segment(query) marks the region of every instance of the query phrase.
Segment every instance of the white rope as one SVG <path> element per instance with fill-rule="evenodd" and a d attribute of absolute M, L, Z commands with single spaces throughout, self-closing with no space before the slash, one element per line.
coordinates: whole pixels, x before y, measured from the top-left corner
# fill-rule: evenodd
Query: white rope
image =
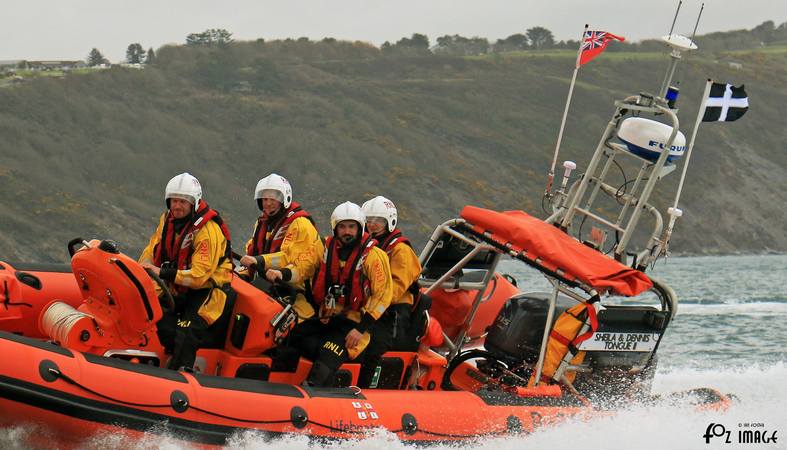
<path fill-rule="evenodd" d="M 62 302 L 56 302 L 51 304 L 43 314 L 41 321 L 42 331 L 55 341 L 63 345 L 67 345 L 69 335 L 78 322 L 85 318 L 90 318 L 90 316 L 75 309 L 71 306 Z"/>

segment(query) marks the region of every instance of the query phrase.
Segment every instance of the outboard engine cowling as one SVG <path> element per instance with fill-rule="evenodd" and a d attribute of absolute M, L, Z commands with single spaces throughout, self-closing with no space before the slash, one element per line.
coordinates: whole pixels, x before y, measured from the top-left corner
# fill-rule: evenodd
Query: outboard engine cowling
<path fill-rule="evenodd" d="M 524 361 L 532 364 L 538 359 L 549 307 L 549 297 L 553 294 L 540 292 L 519 294 L 508 299 L 503 306 L 493 324 L 489 327 L 484 346 L 487 351 L 502 359 L 509 360 Z M 577 302 L 568 297 L 559 295 L 557 301 L 556 309 L 553 321 L 561 314 Z"/>

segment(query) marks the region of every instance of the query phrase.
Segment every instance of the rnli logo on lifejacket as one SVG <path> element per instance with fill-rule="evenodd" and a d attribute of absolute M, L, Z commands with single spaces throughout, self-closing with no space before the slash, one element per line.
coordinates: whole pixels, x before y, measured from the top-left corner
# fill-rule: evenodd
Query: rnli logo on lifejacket
<path fill-rule="evenodd" d="M 289 227 L 289 224 L 281 227 L 277 231 L 275 235 L 272 240 L 277 240 L 282 239 L 286 232 Z"/>
<path fill-rule="evenodd" d="M 193 233 L 188 233 L 184 238 L 182 242 L 181 247 L 183 249 L 187 248 L 191 246 L 193 241 Z"/>
<path fill-rule="evenodd" d="M 333 353 L 338 356 L 342 356 L 345 350 L 343 347 L 338 344 L 334 343 L 330 341 L 327 341 L 323 346 L 323 348 Z"/>
<path fill-rule="evenodd" d="M 382 264 L 381 265 L 378 261 L 373 267 L 373 279 L 375 280 L 375 284 L 378 285 L 384 283 L 385 279 L 385 275 L 384 270 Z"/>

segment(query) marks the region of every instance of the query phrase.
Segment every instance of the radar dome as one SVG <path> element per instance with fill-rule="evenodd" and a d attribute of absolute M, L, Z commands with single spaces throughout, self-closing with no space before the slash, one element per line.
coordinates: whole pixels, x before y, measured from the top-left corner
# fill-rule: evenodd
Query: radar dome
<path fill-rule="evenodd" d="M 672 131 L 672 127 L 668 125 L 652 120 L 638 117 L 629 117 L 622 122 L 617 133 L 620 140 L 625 143 L 629 151 L 649 161 L 656 161 L 664 149 Z M 666 161 L 670 162 L 682 156 L 686 149 L 686 140 L 684 134 L 679 130 L 669 150 L 669 155 Z"/>

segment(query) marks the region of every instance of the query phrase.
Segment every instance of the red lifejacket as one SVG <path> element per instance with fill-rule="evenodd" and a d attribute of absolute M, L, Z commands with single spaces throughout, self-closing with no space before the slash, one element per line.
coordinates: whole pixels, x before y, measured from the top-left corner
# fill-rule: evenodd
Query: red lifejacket
<path fill-rule="evenodd" d="M 247 254 L 253 256 L 261 255 L 278 252 L 280 249 L 289 226 L 294 220 L 300 217 L 306 217 L 313 224 L 315 223 L 309 213 L 302 209 L 298 203 L 292 202 L 281 218 L 278 223 L 269 224 L 267 216 L 259 216 L 252 239 L 246 250 Z M 270 228 L 271 240 L 267 239 L 269 227 Z"/>
<path fill-rule="evenodd" d="M 218 224 L 227 242 L 224 258 L 231 258 L 231 239 L 229 229 L 220 217 L 219 213 L 208 206 L 202 199 L 197 210 L 192 216 L 191 219 L 179 232 L 175 232 L 174 219 L 170 211 L 165 219 L 160 240 L 154 249 L 154 265 L 161 267 L 163 263 L 168 262 L 175 265 L 178 270 L 184 270 L 190 268 L 191 258 L 194 250 L 193 243 L 194 236 L 207 222 L 212 220 Z"/>
<path fill-rule="evenodd" d="M 377 247 L 385 251 L 390 255 L 394 247 L 399 244 L 403 243 L 409 245 L 412 249 L 412 245 L 407 237 L 403 236 L 402 232 L 397 228 L 393 229 L 384 240 L 378 242 Z"/>
<path fill-rule="evenodd" d="M 366 294 L 370 289 L 369 279 L 363 274 L 363 263 L 371 249 L 378 243 L 368 233 L 364 233 L 359 244 L 355 247 L 342 268 L 340 268 L 339 251 L 339 240 L 332 236 L 328 237 L 326 241 L 326 251 L 323 263 L 316 274 L 313 289 L 314 300 L 318 302 L 323 302 L 330 288 L 337 292 L 332 292 L 336 300 L 337 306 L 341 305 L 343 310 L 358 310 L 365 302 Z"/>

